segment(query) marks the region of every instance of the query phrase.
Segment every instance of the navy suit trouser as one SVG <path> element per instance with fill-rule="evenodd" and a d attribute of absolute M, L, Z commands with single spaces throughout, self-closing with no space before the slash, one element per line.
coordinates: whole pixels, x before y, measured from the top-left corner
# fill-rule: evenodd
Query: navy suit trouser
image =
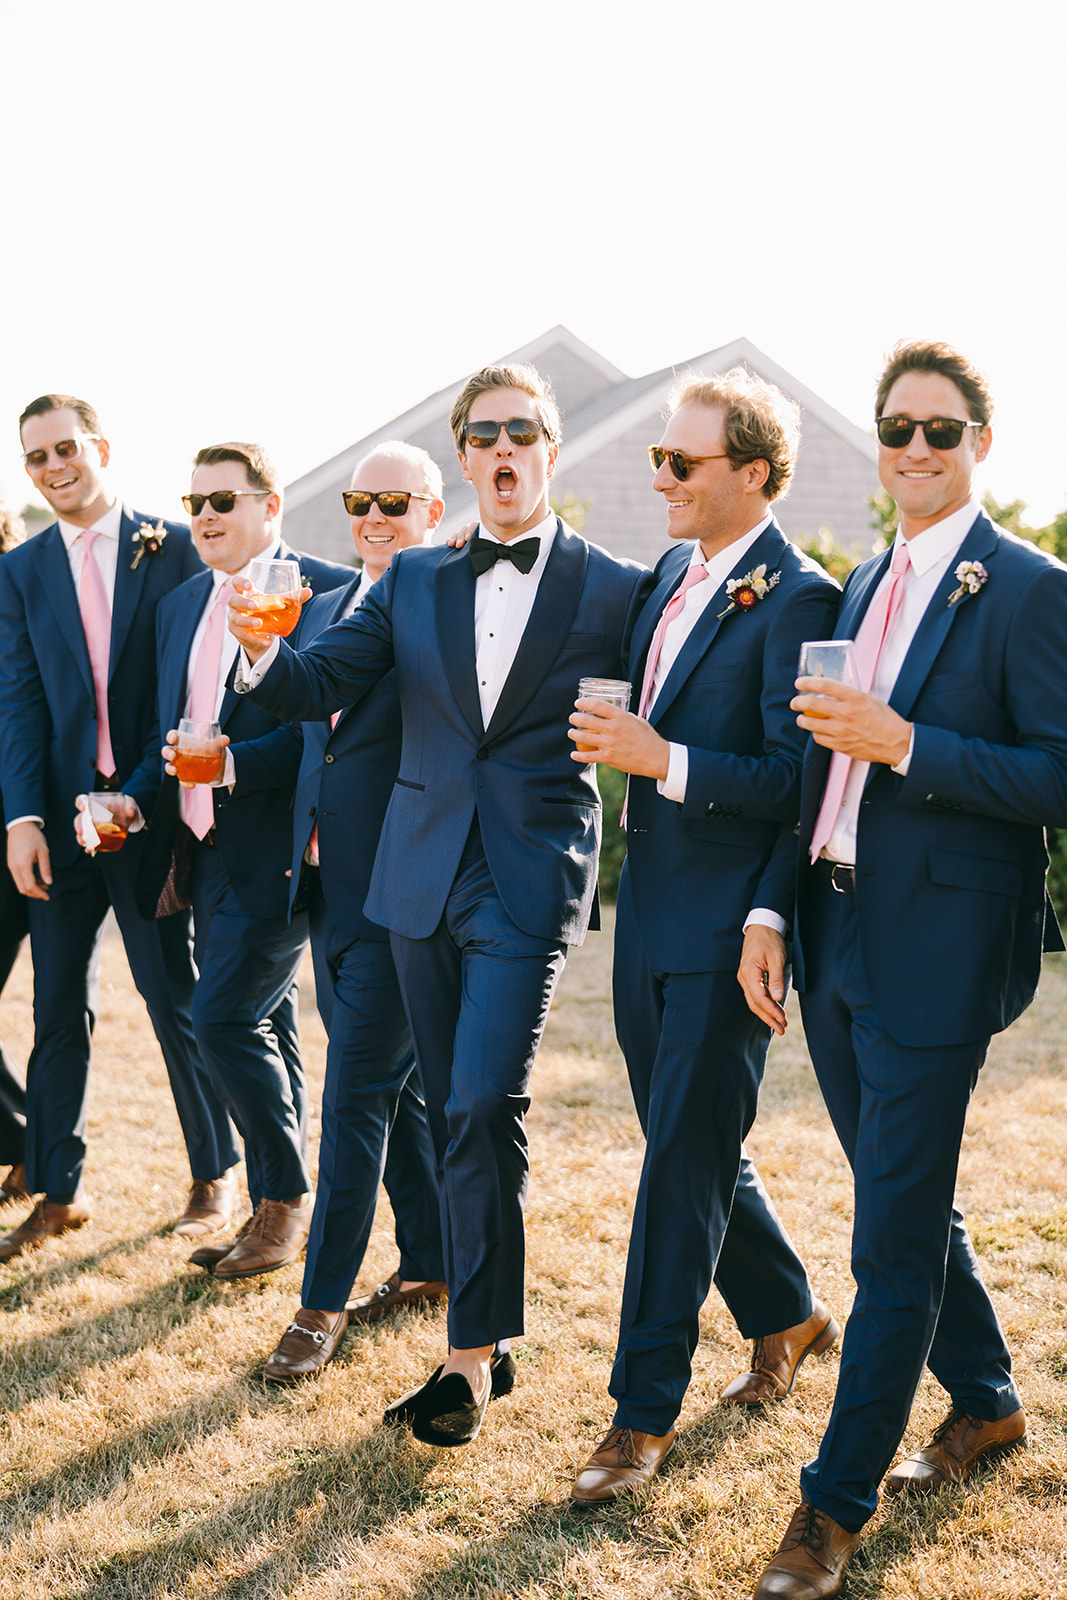
<path fill-rule="evenodd" d="M 23 1162 L 25 1153 L 25 1091 L 0 1042 L 0 1165 L 16 1165 Z M 12 970 L 28 928 L 27 902 L 10 881 L 0 899 L 0 991 L 4 988 Z M 6 872 L 6 867 L 0 865 L 0 872 Z"/>
<path fill-rule="evenodd" d="M 801 1004 L 808 1046 L 830 1115 L 854 1174 L 855 1202 L 851 1265 L 857 1291 L 843 1341 L 839 1379 L 831 1418 L 817 1457 L 800 1475 L 804 1496 L 851 1531 L 858 1531 L 877 1506 L 877 1488 L 903 1436 L 925 1363 L 948 1392 L 953 1406 L 987 1422 L 1009 1415 L 1022 1404 L 1011 1376 L 1011 1360 L 963 1220 L 953 1200 L 967 1107 L 988 1047 L 988 1037 L 949 1047 L 909 1048 L 891 1039 L 881 1026 L 865 979 L 860 952 L 855 898 L 813 882 L 807 899 L 804 929 L 806 988 Z M 946 982 L 951 982 L 951 957 L 948 952 Z"/>
<path fill-rule="evenodd" d="M 442 1239 L 436 1161 L 415 1065 L 410 1033 L 388 941 L 368 938 L 345 939 L 339 932 L 323 897 L 318 871 L 307 869 L 310 932 L 319 1010 L 329 1038 L 323 1100 L 318 1180 L 302 1290 L 303 1306 L 337 1313 L 345 1307 L 365 1254 L 383 1179 L 393 1209 L 402 1281 L 435 1283 L 443 1278 Z"/>
<path fill-rule="evenodd" d="M 238 1158 L 230 1123 L 197 1054 L 190 1017 L 195 978 L 191 955 L 188 914 L 155 920 L 143 918 L 137 908 L 134 889 L 140 842 L 134 834 L 118 854 L 83 858 L 54 868 L 48 901 L 28 901 L 34 980 L 35 1041 L 27 1069 L 26 1185 L 32 1193 L 67 1194 L 77 1191 L 84 1165 L 90 1041 L 99 1005 L 99 965 L 102 930 L 109 907 L 115 912 L 135 985 L 144 1000 L 163 1056 L 194 1179 L 216 1180 Z"/>
<path fill-rule="evenodd" d="M 616 1401 L 615 1424 L 663 1436 L 674 1425 L 691 1376 L 691 1360 L 699 1335 L 699 1313 L 713 1280 L 745 1338 L 754 1338 L 797 1325 L 811 1315 L 813 1301 L 807 1274 L 742 1146 L 754 1119 L 771 1031 L 749 1011 L 734 971 L 672 974 L 657 969 L 649 957 L 633 909 L 626 867 L 619 888 L 613 980 L 616 1027 L 646 1145 L 630 1238 L 617 1353 L 608 1390 Z"/>
<path fill-rule="evenodd" d="M 267 918 L 247 914 L 231 886 L 218 848 L 192 839 L 190 881 L 195 933 L 194 954 L 199 975 L 192 1007 L 192 1023 L 200 1054 L 218 1097 L 228 1111 L 244 1142 L 247 1183 L 253 1208 L 263 1199 L 291 1200 L 311 1189 L 308 1167 L 308 1099 L 299 1049 L 296 975 L 307 940 L 307 916 Z"/>
<path fill-rule="evenodd" d="M 524 1117 L 529 1105 L 528 1085 L 553 993 L 565 961 L 566 947 L 526 934 L 510 920 L 495 888 L 475 821 L 438 929 L 428 939 L 412 940 L 393 933 L 391 943 L 414 1042 L 440 1174 L 450 1345 L 461 1350 L 487 1346 L 523 1333 L 525 1247 L 523 1217 L 530 1164 Z"/>

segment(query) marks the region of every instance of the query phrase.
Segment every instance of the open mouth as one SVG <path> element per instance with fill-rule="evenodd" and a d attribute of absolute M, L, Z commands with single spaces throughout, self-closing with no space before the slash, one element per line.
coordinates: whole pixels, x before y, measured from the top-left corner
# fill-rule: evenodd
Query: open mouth
<path fill-rule="evenodd" d="M 508 466 L 501 466 L 495 470 L 493 481 L 495 490 L 499 498 L 504 501 L 509 501 L 517 490 L 517 481 L 513 469 Z"/>

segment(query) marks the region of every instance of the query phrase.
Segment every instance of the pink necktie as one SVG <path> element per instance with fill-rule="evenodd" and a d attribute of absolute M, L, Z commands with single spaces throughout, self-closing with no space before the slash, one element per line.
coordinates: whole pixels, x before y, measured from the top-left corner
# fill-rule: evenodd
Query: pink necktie
<path fill-rule="evenodd" d="M 221 655 L 226 623 L 226 603 L 234 585 L 227 580 L 218 588 L 200 643 L 190 680 L 188 718 L 209 722 L 215 720 Z M 182 791 L 185 822 L 198 839 L 203 839 L 214 824 L 213 792 L 210 785 L 198 784 L 193 789 Z"/>
<path fill-rule="evenodd" d="M 116 770 L 110 737 L 108 702 L 108 684 L 111 628 L 111 608 L 104 579 L 92 551 L 100 530 L 90 529 L 81 532 L 84 551 L 79 583 L 79 605 L 94 684 L 97 714 L 97 738 L 96 769 L 99 777 L 111 777 Z"/>
<path fill-rule="evenodd" d="M 889 571 L 889 581 L 883 580 L 864 617 L 855 639 L 855 654 L 860 687 L 866 693 L 870 692 L 881 651 L 893 620 L 904 598 L 906 578 L 910 562 L 909 547 L 900 540 L 895 548 Z M 840 809 L 853 760 L 840 752 L 834 752 L 831 759 L 824 794 L 811 841 L 811 862 L 815 862 L 830 837 Z"/>
<path fill-rule="evenodd" d="M 682 583 L 665 607 L 652 640 L 646 664 L 638 712 L 642 719 L 646 716 L 652 696 L 655 673 L 664 642 L 667 627 L 683 610 L 687 592 L 700 583 L 708 579 L 707 568 L 701 563 L 689 565 Z"/>

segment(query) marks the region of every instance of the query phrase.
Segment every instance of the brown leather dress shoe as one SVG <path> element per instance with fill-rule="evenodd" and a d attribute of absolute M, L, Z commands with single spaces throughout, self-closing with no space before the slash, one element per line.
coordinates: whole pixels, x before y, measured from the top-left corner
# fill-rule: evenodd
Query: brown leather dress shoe
<path fill-rule="evenodd" d="M 799 1367 L 808 1355 L 824 1353 L 837 1339 L 841 1330 L 824 1305 L 816 1300 L 811 1316 L 804 1322 L 781 1332 L 757 1338 L 753 1343 L 752 1369 L 732 1380 L 720 1394 L 723 1403 L 753 1405 L 785 1398 L 793 1389 Z"/>
<path fill-rule="evenodd" d="M 262 1198 L 252 1218 L 228 1252 L 215 1264 L 214 1273 L 217 1278 L 227 1280 L 257 1275 L 275 1270 L 296 1260 L 304 1248 L 309 1232 L 313 1206 L 313 1195 L 305 1194 L 296 1204 Z"/>
<path fill-rule="evenodd" d="M 245 1238 L 255 1222 L 254 1214 L 246 1220 L 233 1238 L 220 1244 L 199 1246 L 188 1258 L 189 1263 L 213 1271 L 215 1267 L 234 1247 L 237 1243 Z"/>
<path fill-rule="evenodd" d="M 397 1270 L 370 1295 L 349 1301 L 346 1308 L 351 1322 L 367 1325 L 375 1323 L 398 1310 L 436 1301 L 447 1296 L 447 1284 L 443 1282 L 425 1282 L 407 1290 L 400 1290 L 401 1276 Z"/>
<path fill-rule="evenodd" d="M 754 1592 L 754 1600 L 829 1600 L 840 1593 L 845 1570 L 860 1541 L 861 1535 L 850 1533 L 807 1501 L 803 1501 L 794 1513 L 780 1546 L 761 1576 Z"/>
<path fill-rule="evenodd" d="M 229 1223 L 238 1193 L 237 1169 L 233 1168 L 214 1181 L 193 1179 L 185 1210 L 172 1229 L 173 1234 L 180 1237 L 197 1237 L 218 1231 Z"/>
<path fill-rule="evenodd" d="M 301 1307 L 265 1366 L 265 1378 L 275 1382 L 289 1382 L 317 1372 L 331 1360 L 339 1347 L 349 1321 L 347 1312 L 331 1313 Z"/>
<path fill-rule="evenodd" d="M 83 1197 L 77 1196 L 70 1204 L 42 1200 L 38 1202 L 24 1222 L 0 1239 L 0 1261 L 7 1261 L 41 1248 L 48 1239 L 79 1228 L 91 1221 L 91 1211 Z"/>
<path fill-rule="evenodd" d="M 570 1492 L 571 1501 L 580 1505 L 593 1505 L 611 1501 L 617 1494 L 640 1489 L 656 1474 L 675 1446 L 676 1430 L 672 1427 L 666 1436 L 657 1436 L 612 1425 L 579 1473 Z"/>
<path fill-rule="evenodd" d="M 25 1202 L 30 1199 L 30 1195 L 25 1186 L 25 1168 L 24 1163 L 19 1163 L 12 1166 L 6 1177 L 0 1185 L 0 1208 L 13 1204 Z"/>
<path fill-rule="evenodd" d="M 886 1478 L 885 1488 L 890 1495 L 902 1492 L 929 1493 L 949 1484 L 958 1484 L 965 1480 L 984 1457 L 993 1456 L 1026 1445 L 1026 1416 L 1021 1408 L 1005 1418 L 987 1423 L 953 1407 L 936 1430 L 928 1444 L 899 1463 Z"/>

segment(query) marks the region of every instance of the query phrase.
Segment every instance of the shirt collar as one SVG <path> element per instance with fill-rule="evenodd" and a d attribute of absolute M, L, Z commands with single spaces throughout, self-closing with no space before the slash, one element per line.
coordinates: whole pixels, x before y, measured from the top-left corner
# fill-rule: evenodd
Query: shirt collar
<path fill-rule="evenodd" d="M 535 537 L 541 539 L 541 548 L 540 555 L 544 556 L 554 539 L 557 525 L 557 518 L 556 513 L 550 511 L 542 522 L 520 537 L 522 538 Z M 502 541 L 483 526 L 480 522 L 475 530 L 476 534 L 490 542 L 501 543 L 519 541 Z"/>
<path fill-rule="evenodd" d="M 917 576 L 922 577 L 936 565 L 950 558 L 960 546 L 982 509 L 977 501 L 969 500 L 964 506 L 906 541 L 911 565 Z M 902 534 L 898 531 L 894 544 L 904 543 Z"/>
<path fill-rule="evenodd" d="M 120 534 L 123 506 L 118 499 L 112 506 L 91 525 L 101 536 L 118 541 Z M 58 526 L 68 553 L 82 533 L 88 530 L 58 519 Z"/>
<path fill-rule="evenodd" d="M 723 581 L 757 540 L 772 525 L 773 513 L 769 510 L 765 517 L 754 528 L 708 559 L 704 558 L 699 540 L 695 540 L 690 566 L 704 565 L 710 578 Z"/>

